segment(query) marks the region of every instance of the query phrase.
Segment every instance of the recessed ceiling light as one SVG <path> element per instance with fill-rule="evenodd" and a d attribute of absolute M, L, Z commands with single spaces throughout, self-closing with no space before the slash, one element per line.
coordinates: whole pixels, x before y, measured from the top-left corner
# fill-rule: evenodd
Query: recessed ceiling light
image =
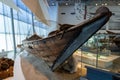
<path fill-rule="evenodd" d="M 99 4 L 96 3 L 95 5 L 97 6 Z"/>

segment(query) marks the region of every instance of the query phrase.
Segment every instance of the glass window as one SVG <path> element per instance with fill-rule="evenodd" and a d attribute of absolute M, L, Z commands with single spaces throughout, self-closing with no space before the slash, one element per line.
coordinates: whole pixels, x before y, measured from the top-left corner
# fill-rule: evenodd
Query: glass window
<path fill-rule="evenodd" d="M 45 29 L 41 28 L 39 28 L 39 35 L 43 37 L 47 37 L 47 33 Z"/>
<path fill-rule="evenodd" d="M 23 34 L 27 34 L 27 30 L 28 32 L 27 28 L 27 24 L 23 22 L 19 21 L 20 27 L 20 33 Z"/>
<path fill-rule="evenodd" d="M 0 4 L 0 14 L 3 14 L 3 6 L 1 1 Z"/>
<path fill-rule="evenodd" d="M 19 35 L 15 35 L 16 45 L 17 46 L 19 44 L 21 44 L 21 36 Z"/>
<path fill-rule="evenodd" d="M 25 35 L 21 35 L 21 41 L 26 39 L 27 36 Z"/>
<path fill-rule="evenodd" d="M 4 19 L 2 15 L 0 15 L 0 33 L 4 33 L 5 29 L 4 28 Z"/>
<path fill-rule="evenodd" d="M 0 34 L 0 45 L 1 43 L 0 48 L 0 52 L 4 49 L 5 52 L 6 50 L 6 44 L 5 35 L 4 34 Z"/>
<path fill-rule="evenodd" d="M 14 26 L 15 34 L 19 34 L 20 30 L 19 32 L 20 29 L 19 28 L 19 21 L 18 20 L 14 20 Z"/>
<path fill-rule="evenodd" d="M 28 28 L 27 26 L 28 30 L 27 28 L 28 32 L 27 35 L 32 35 L 33 33 L 33 29 L 32 25 L 28 24 Z"/>
<path fill-rule="evenodd" d="M 12 34 L 6 34 L 7 46 L 7 51 L 13 50 L 13 39 Z"/>
<path fill-rule="evenodd" d="M 13 15 L 14 19 L 20 20 L 18 19 L 18 15 L 19 13 L 15 10 L 13 8 Z"/>
<path fill-rule="evenodd" d="M 6 33 L 11 33 L 12 35 L 12 29 L 11 22 L 11 18 L 9 18 L 5 16 L 3 17 L 5 17 L 5 21 Z"/>
<path fill-rule="evenodd" d="M 27 15 L 27 23 L 32 24 L 32 15 L 30 13 L 26 13 Z"/>
<path fill-rule="evenodd" d="M 39 27 L 35 26 L 35 30 L 38 35 L 39 33 Z"/>

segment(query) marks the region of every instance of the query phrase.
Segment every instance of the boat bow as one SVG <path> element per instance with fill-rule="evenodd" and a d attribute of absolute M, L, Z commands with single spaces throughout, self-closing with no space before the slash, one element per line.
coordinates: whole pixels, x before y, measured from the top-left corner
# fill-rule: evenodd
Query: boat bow
<path fill-rule="evenodd" d="M 80 47 L 93 35 L 102 27 L 106 24 L 109 19 L 111 15 L 111 13 L 108 8 L 104 7 L 99 8 L 96 12 L 98 13 L 94 16 L 94 17 L 79 24 L 61 31 L 61 30 L 56 33 L 51 35 L 48 37 L 43 39 L 31 40 L 29 38 L 29 41 L 25 40 L 23 41 L 23 45 L 26 50 L 30 53 L 36 56 L 41 58 L 49 65 L 52 70 L 53 71 L 54 71 L 70 57 L 74 52 L 75 51 Z"/>
<path fill-rule="evenodd" d="M 52 67 L 53 72 L 55 70 L 63 63 L 78 49 L 80 47 L 93 35 L 103 26 L 104 26 L 109 19 L 111 15 L 111 13 L 108 8 L 104 7 L 100 7 L 96 12 L 97 13 L 96 16 L 95 16 L 91 19 L 88 20 L 81 24 L 79 24 L 75 27 L 81 26 L 81 28 L 82 26 L 81 31 L 75 39 L 70 43 L 65 48 L 62 52 L 60 56 L 58 56 L 58 57 L 54 63 Z"/>

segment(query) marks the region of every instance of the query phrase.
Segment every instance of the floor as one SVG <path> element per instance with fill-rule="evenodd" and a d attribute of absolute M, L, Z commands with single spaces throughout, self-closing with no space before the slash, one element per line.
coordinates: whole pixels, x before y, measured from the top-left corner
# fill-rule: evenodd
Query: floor
<path fill-rule="evenodd" d="M 119 73 L 120 73 L 120 58 L 117 59 L 113 61 L 113 65 L 105 69 L 106 70 L 108 70 L 112 72 Z M 9 52 L 7 56 L 9 58 L 14 59 L 14 52 L 12 51 L 13 52 Z M 69 75 L 64 75 L 63 73 L 63 75 L 67 77 L 72 76 L 74 76 L 79 73 L 78 71 L 78 73 Z M 88 80 L 83 78 L 80 79 L 79 77 L 75 79 L 78 80 Z M 93 66 L 88 64 L 83 63 L 82 66 L 88 65 L 86 66 Z M 120 54 L 116 54 L 119 56 L 120 56 Z M 93 67 L 95 67 L 94 65 Z"/>

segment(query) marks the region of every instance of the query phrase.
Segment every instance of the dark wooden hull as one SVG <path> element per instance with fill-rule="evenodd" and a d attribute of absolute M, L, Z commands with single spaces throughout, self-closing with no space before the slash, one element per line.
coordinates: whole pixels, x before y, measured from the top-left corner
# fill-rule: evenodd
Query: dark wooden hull
<path fill-rule="evenodd" d="M 79 35 L 77 33 L 81 32 L 77 29 L 74 30 L 71 30 L 64 33 L 61 32 L 61 33 L 53 35 L 53 36 L 43 39 L 36 40 L 30 41 L 25 41 L 23 42 L 24 46 L 24 47 L 28 52 L 33 54 L 41 58 L 42 58 L 47 62 L 51 62 L 55 61 L 55 60 L 58 56 L 59 55 L 60 55 L 62 51 L 62 49 L 63 51 L 67 44 L 68 45 L 73 39 L 74 41 L 75 35 Z"/>
<path fill-rule="evenodd" d="M 39 57 L 46 61 L 49 65 L 50 66 L 54 67 L 55 66 L 54 70 L 56 68 L 72 55 L 74 51 L 78 49 L 83 44 L 94 34 L 108 21 L 111 15 L 111 13 L 108 9 L 106 13 L 106 11 L 98 14 L 96 15 L 92 18 L 72 27 L 66 30 L 62 31 L 61 31 L 58 33 L 43 39 L 24 41 L 23 42 L 23 47 L 30 53 L 37 56 L 38 57 Z M 56 63 L 59 63 L 57 66 Z"/>

